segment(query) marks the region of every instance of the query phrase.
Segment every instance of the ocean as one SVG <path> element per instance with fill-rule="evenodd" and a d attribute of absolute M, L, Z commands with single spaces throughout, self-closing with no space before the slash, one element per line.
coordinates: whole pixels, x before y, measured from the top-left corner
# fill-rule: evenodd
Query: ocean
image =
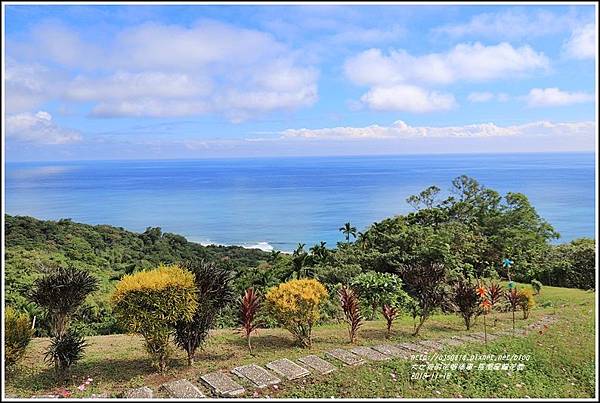
<path fill-rule="evenodd" d="M 301 241 L 309 246 L 322 240 L 332 247 L 344 237 L 337 229 L 349 221 L 361 231 L 374 222 L 393 215 L 407 213 L 412 209 L 405 201 L 407 197 L 435 184 L 447 195 L 452 179 L 463 174 L 476 178 L 481 184 L 501 192 L 521 192 L 527 195 L 539 214 L 552 224 L 561 234 L 560 242 L 595 236 L 595 162 L 593 153 L 534 153 L 526 154 L 430 155 L 344 157 L 316 157 L 138 161 L 14 162 L 5 164 L 5 212 L 12 215 L 27 215 L 42 219 L 70 218 L 76 222 L 113 225 L 140 232 L 151 226 L 182 235 L 190 241 L 290 251 Z"/>

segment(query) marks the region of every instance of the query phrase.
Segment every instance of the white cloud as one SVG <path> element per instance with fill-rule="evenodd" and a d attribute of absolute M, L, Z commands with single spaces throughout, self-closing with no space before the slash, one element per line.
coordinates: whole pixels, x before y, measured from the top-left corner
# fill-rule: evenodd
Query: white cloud
<path fill-rule="evenodd" d="M 400 84 L 388 87 L 374 87 L 361 97 L 361 101 L 372 109 L 379 110 L 387 110 L 404 111 L 416 113 L 422 113 L 440 110 L 448 110 L 453 108 L 457 105 L 454 96 L 450 94 L 433 91 L 429 91 L 416 86 L 410 85 Z"/>
<path fill-rule="evenodd" d="M 419 56 L 414 56 L 403 50 L 391 50 L 387 56 L 379 49 L 371 49 L 358 54 L 346 60 L 344 67 L 346 76 L 357 85 L 387 85 L 410 81 L 415 81 L 432 84 L 448 84 L 460 81 L 486 81 L 505 78 L 541 69 L 547 69 L 549 65 L 549 60 L 542 52 L 537 52 L 527 45 L 516 48 L 506 42 L 495 45 L 487 46 L 477 42 L 472 44 L 467 43 L 459 44 L 444 53 L 432 53 Z"/>
<path fill-rule="evenodd" d="M 433 29 L 433 34 L 448 36 L 455 38 L 469 36 L 481 37 L 514 39 L 548 35 L 564 32 L 578 22 L 576 15 L 571 13 L 565 14 L 559 14 L 544 10 L 537 10 L 533 12 L 528 12 L 524 9 L 513 8 L 494 13 L 484 13 L 473 16 L 468 22 L 448 24 Z"/>
<path fill-rule="evenodd" d="M 35 114 L 29 113 L 23 113 L 6 116 L 6 137 L 19 141 L 43 144 L 64 144 L 81 141 L 81 134 L 77 131 L 59 127 L 54 123 L 50 114 L 44 111 L 40 111 Z"/>
<path fill-rule="evenodd" d="M 508 126 L 499 126 L 493 123 L 477 124 L 461 126 L 432 127 L 428 126 L 411 126 L 402 121 L 397 121 L 390 126 L 373 125 L 365 127 L 339 127 L 316 129 L 288 129 L 280 133 L 283 138 L 321 139 L 325 140 L 340 139 L 392 139 L 415 138 L 471 138 L 512 137 L 567 136 L 583 135 L 594 136 L 596 127 L 594 122 L 555 123 L 544 121 L 534 122 L 525 124 Z"/>
<path fill-rule="evenodd" d="M 573 92 L 563 91 L 558 88 L 535 88 L 530 90 L 529 94 L 526 96 L 526 100 L 529 106 L 535 107 L 556 106 L 562 106 L 593 101 L 594 97 L 590 94 L 583 92 Z"/>
<path fill-rule="evenodd" d="M 209 93 L 211 84 L 207 80 L 180 73 L 165 73 L 148 71 L 139 73 L 118 72 L 110 76 L 94 79 L 82 76 L 74 78 L 68 85 L 65 92 L 66 97 L 73 100 L 84 101 L 120 99 L 134 99 L 142 97 L 188 98 Z"/>
<path fill-rule="evenodd" d="M 494 100 L 500 102 L 505 102 L 510 99 L 509 95 L 505 93 L 495 93 L 487 91 L 481 92 L 470 92 L 467 98 L 469 102 L 476 103 L 480 103 L 489 102 Z"/>
<path fill-rule="evenodd" d="M 568 56 L 577 59 L 595 59 L 597 51 L 597 30 L 594 24 L 591 23 L 574 29 L 569 39 L 564 44 L 563 49 Z"/>
<path fill-rule="evenodd" d="M 468 95 L 468 100 L 471 102 L 479 103 L 483 102 L 487 102 L 493 99 L 495 95 L 491 92 L 473 92 Z"/>
<path fill-rule="evenodd" d="M 24 58 L 42 59 L 64 71 L 66 77 L 53 92 L 53 97 L 71 102 L 92 102 L 92 115 L 104 117 L 155 117 L 188 116 L 210 113 L 222 114 L 235 120 L 250 118 L 257 113 L 266 113 L 277 110 L 288 110 L 310 106 L 318 99 L 317 88 L 318 70 L 303 61 L 299 53 L 265 32 L 207 20 L 202 20 L 190 27 L 153 23 L 134 26 L 118 32 L 102 44 L 84 41 L 79 32 L 61 25 L 45 24 L 34 29 L 28 42 L 13 46 L 14 52 Z M 11 102 L 32 106 L 33 102 L 21 101 L 14 95 Z M 6 79 L 9 85 L 18 86 L 17 76 Z M 21 98 L 28 93 L 21 89 Z M 184 98 L 190 105 L 185 107 Z"/>

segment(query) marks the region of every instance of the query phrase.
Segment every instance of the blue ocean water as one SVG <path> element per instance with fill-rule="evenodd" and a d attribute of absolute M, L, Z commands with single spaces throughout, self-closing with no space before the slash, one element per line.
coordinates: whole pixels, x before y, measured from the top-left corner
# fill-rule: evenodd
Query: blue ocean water
<path fill-rule="evenodd" d="M 178 233 L 195 242 L 251 246 L 291 251 L 299 241 L 311 245 L 322 240 L 333 246 L 344 237 L 337 229 L 348 220 L 361 231 L 375 221 L 412 210 L 405 202 L 406 197 L 434 184 L 447 193 L 453 178 L 465 173 L 503 194 L 510 191 L 525 193 L 541 215 L 561 233 L 560 242 L 595 234 L 595 162 L 593 153 L 535 153 L 537 154 L 427 155 L 349 157 L 315 157 L 157 161 L 115 161 L 6 163 L 5 209 L 8 214 L 33 216 L 42 219 L 70 218 L 77 222 L 113 225 L 140 232 L 149 226 L 159 226 L 165 231 Z"/>

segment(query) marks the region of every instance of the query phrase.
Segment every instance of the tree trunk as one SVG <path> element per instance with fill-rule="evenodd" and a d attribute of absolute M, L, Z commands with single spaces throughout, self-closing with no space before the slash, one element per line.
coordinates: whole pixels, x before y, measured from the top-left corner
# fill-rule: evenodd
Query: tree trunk
<path fill-rule="evenodd" d="M 250 354 L 252 354 L 252 348 L 250 335 L 249 333 L 246 337 L 247 341 L 247 344 Z"/>
<path fill-rule="evenodd" d="M 422 317 L 420 321 L 413 334 L 413 336 L 417 336 L 423 324 L 425 323 L 426 317 Z"/>

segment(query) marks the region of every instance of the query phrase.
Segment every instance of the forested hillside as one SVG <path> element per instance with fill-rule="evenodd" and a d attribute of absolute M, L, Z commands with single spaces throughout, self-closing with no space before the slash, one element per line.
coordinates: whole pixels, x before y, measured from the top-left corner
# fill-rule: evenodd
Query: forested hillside
<path fill-rule="evenodd" d="M 196 259 L 206 259 L 241 270 L 245 268 L 257 266 L 261 260 L 266 260 L 269 254 L 257 249 L 247 249 L 236 246 L 204 246 L 188 241 L 182 236 L 170 233 L 163 233 L 160 228 L 148 228 L 144 233 L 137 233 L 106 225 L 91 225 L 76 223 L 68 219 L 56 221 L 44 221 L 29 217 L 5 215 L 6 299 L 5 303 L 20 310 L 26 310 L 32 315 L 40 315 L 36 306 L 29 302 L 27 293 L 34 280 L 46 270 L 62 265 L 71 265 L 89 270 L 99 279 L 102 288 L 91 297 L 88 306 L 79 313 L 80 319 L 85 319 L 87 333 L 107 333 L 117 330 L 110 314 L 110 306 L 107 299 L 116 281 L 126 274 L 143 269 L 156 267 L 160 263 L 175 263 Z"/>

